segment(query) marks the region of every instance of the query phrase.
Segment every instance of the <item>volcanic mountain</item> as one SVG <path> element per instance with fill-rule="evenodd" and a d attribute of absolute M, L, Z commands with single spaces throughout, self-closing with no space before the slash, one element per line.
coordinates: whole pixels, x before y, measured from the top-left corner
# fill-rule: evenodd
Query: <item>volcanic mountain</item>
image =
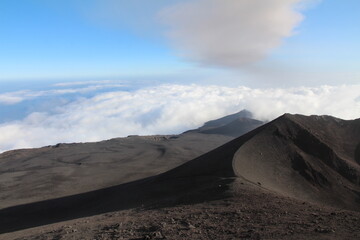
<path fill-rule="evenodd" d="M 159 175 L 112 187 L 76 195 L 17 206 L 0 210 L 0 232 L 7 232 L 67 220 L 109 212 L 140 207 L 161 208 L 183 204 L 191 205 L 224 199 L 232 199 L 236 202 L 259 202 L 263 205 L 269 203 L 277 202 L 289 211 L 293 209 L 287 205 L 291 198 L 293 202 L 303 202 L 304 206 L 308 204 L 317 204 L 355 211 L 359 211 L 360 207 L 360 119 L 347 121 L 328 116 L 307 116 L 286 114 L 256 129 L 178 167 Z M 298 209 L 296 214 L 299 218 L 302 213 L 301 207 L 296 205 Z M 242 211 L 246 211 L 249 207 L 237 207 Z M 324 232 L 321 227 L 318 232 Z M 355 227 L 358 233 L 360 229 Z"/>

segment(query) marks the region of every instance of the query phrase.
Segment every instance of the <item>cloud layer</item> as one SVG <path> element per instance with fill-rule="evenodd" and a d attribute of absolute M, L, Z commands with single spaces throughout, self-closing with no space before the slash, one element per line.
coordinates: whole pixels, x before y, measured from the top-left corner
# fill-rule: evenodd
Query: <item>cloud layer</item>
<path fill-rule="evenodd" d="M 272 50 L 280 45 L 283 39 L 292 35 L 295 27 L 300 23 L 303 18 L 301 14 L 295 10 L 295 5 L 304 2 L 304 0 L 203 0 L 194 0 L 181 3 L 165 9 L 161 12 L 160 17 L 163 23 L 169 26 L 168 36 L 177 50 L 179 55 L 188 60 L 194 61 L 201 64 L 207 65 L 236 68 L 256 62 L 264 58 Z"/>
<path fill-rule="evenodd" d="M 21 90 L 12 92 L 0 93 L 0 104 L 11 105 L 20 103 L 26 100 L 29 100 L 44 96 L 52 96 L 68 94 L 78 94 L 91 92 L 98 91 L 102 89 L 108 89 L 110 88 L 115 89 L 122 88 L 126 86 L 125 84 L 117 83 L 109 81 L 86 81 L 82 82 L 67 82 L 54 84 L 55 89 L 39 91 Z"/>
<path fill-rule="evenodd" d="M 360 85 L 342 86 L 325 86 L 313 88 L 267 89 L 253 89 L 245 87 L 229 87 L 190 85 L 162 85 L 160 86 L 141 89 L 132 92 L 118 91 L 102 93 L 90 98 L 83 98 L 72 102 L 64 106 L 58 107 L 54 106 L 51 112 L 34 112 L 21 120 L 0 124 L 0 152 L 7 150 L 20 148 L 37 147 L 54 144 L 61 142 L 79 142 L 96 141 L 135 134 L 143 135 L 180 133 L 186 130 L 200 126 L 206 121 L 239 111 L 245 108 L 253 112 L 255 118 L 263 120 L 270 120 L 286 112 L 308 114 L 326 114 L 347 119 L 360 118 Z M 36 95 L 36 91 L 31 94 Z"/>

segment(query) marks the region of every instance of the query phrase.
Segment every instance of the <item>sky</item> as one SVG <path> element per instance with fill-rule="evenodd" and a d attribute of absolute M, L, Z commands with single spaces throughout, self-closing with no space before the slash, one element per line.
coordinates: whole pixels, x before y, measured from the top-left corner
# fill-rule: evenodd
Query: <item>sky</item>
<path fill-rule="evenodd" d="M 253 112 L 255 118 L 268 121 L 286 112 L 306 114 L 327 114 L 346 119 L 360 118 L 360 20 L 360 2 L 356 0 L 162 0 L 1 0 L 0 5 L 0 132 L 0 152 L 18 148 L 37 147 L 64 142 L 77 142 L 96 141 L 135 134 L 175 134 L 201 125 L 206 121 L 239 111 L 245 108 Z"/>
<path fill-rule="evenodd" d="M 215 74 L 220 77 L 225 75 L 237 84 L 243 84 L 261 86 L 276 85 L 280 86 L 356 83 L 359 79 L 360 30 L 358 29 L 360 2 L 355 0 L 325 0 L 321 1 L 277 0 L 257 1 L 243 0 L 224 0 L 197 0 L 184 1 L 164 0 L 66 0 L 58 1 L 36 0 L 2 0 L 0 4 L 0 62 L 1 80 L 107 78 L 166 76 L 181 76 L 191 78 L 189 73 L 193 72 L 205 79 Z M 226 57 L 234 59 L 232 63 L 224 63 Z M 182 12 L 181 8 L 187 8 L 194 10 Z"/>

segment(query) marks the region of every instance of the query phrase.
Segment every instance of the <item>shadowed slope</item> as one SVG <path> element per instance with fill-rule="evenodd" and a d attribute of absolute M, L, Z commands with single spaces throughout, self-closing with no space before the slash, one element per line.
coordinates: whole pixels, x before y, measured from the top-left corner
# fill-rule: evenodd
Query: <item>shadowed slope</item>
<path fill-rule="evenodd" d="M 0 210 L 0 234 L 58 222 L 110 212 L 134 208 L 153 208 L 178 205 L 182 203 L 191 204 L 207 201 L 226 198 L 227 194 L 228 186 L 232 181 L 231 179 L 223 179 L 209 176 L 201 177 L 197 177 L 181 179 L 175 178 L 164 181 L 159 181 L 156 177 L 152 177 L 121 185 L 76 195 L 22 205 L 7 208 Z"/>

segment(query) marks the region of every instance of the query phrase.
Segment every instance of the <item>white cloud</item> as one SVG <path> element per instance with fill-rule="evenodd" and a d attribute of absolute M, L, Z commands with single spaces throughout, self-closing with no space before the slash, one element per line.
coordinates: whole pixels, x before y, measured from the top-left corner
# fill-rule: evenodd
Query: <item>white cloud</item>
<path fill-rule="evenodd" d="M 65 87 L 74 86 L 89 85 L 93 84 L 97 85 L 102 84 L 111 84 L 116 83 L 116 81 L 106 80 L 95 80 L 91 81 L 76 81 L 56 83 L 52 85 L 56 87 Z"/>
<path fill-rule="evenodd" d="M 265 57 L 275 48 L 281 44 L 284 38 L 289 37 L 294 34 L 294 28 L 302 21 L 303 17 L 299 12 L 300 7 L 296 8 L 297 4 L 310 2 L 307 0 L 208 0 L 192 0 L 174 5 L 163 10 L 160 14 L 160 18 L 164 24 L 170 26 L 167 35 L 177 50 L 179 55 L 188 60 L 207 65 L 238 68 L 261 60 Z"/>
<path fill-rule="evenodd" d="M 20 102 L 24 100 L 24 95 L 27 94 L 28 91 L 14 91 L 16 92 L 4 93 L 0 94 L 0 103 L 8 105 L 15 104 Z"/>
<path fill-rule="evenodd" d="M 155 87 L 145 88 L 133 92 L 117 91 L 98 94 L 94 97 L 80 99 L 61 107 L 57 107 L 54 113 L 34 112 L 22 120 L 0 124 L 0 151 L 29 147 L 37 147 L 64 142 L 78 142 L 95 141 L 135 134 L 144 135 L 177 133 L 200 126 L 206 121 L 239 111 L 245 108 L 253 112 L 255 117 L 262 120 L 270 120 L 286 112 L 306 114 L 326 114 L 347 119 L 360 118 L 360 112 L 360 85 L 324 86 L 313 88 L 297 88 L 283 89 L 279 88 L 269 89 L 253 89 L 245 87 L 232 87 L 185 85 L 162 85 Z"/>
<path fill-rule="evenodd" d="M 43 96 L 50 96 L 68 94 L 82 93 L 93 92 L 102 89 L 117 88 L 121 88 L 127 86 L 123 84 L 113 83 L 105 81 L 90 81 L 86 82 L 63 83 L 55 84 L 53 85 L 58 88 L 53 89 L 49 90 L 38 91 L 24 90 L 5 93 L 0 94 L 0 104 L 10 105 L 19 103 L 26 100 L 32 99 Z M 77 86 L 81 86 L 83 85 L 89 85 L 85 86 L 76 88 L 59 88 L 60 87 Z"/>

